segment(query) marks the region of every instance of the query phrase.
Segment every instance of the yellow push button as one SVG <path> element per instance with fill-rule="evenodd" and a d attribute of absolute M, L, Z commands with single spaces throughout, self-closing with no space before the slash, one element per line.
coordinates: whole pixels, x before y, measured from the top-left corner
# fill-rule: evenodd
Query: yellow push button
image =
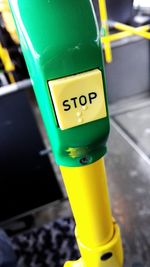
<path fill-rule="evenodd" d="M 60 128 L 63 130 L 74 127 L 100 119 L 106 117 L 107 113 L 106 112 L 106 106 L 105 101 L 103 84 L 102 75 L 100 70 L 96 69 L 96 70 L 89 71 L 84 73 L 63 78 L 51 81 L 48 82 L 51 95 L 55 109 Z"/>

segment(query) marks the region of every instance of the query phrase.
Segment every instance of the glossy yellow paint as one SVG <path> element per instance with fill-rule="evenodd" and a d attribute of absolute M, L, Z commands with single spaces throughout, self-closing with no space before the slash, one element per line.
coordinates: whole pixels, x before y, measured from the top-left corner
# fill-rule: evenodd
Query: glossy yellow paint
<path fill-rule="evenodd" d="M 61 129 L 63 130 L 67 129 L 87 123 L 106 117 L 107 114 L 104 93 L 102 74 L 100 70 L 96 69 L 91 71 L 86 72 L 76 75 L 54 80 L 48 82 L 53 102 L 55 109 L 58 122 Z"/>
<path fill-rule="evenodd" d="M 101 159 L 96 162 L 90 165 L 81 167 L 60 167 L 61 171 L 66 188 L 73 213 L 76 223 L 76 230 L 75 234 L 81 255 L 81 258 L 77 261 L 71 261 L 66 263 L 64 267 L 123 267 L 123 254 L 120 231 L 118 225 L 114 221 L 111 214 L 108 191 L 107 188 L 106 175 L 104 163 L 104 159 Z M 106 256 L 110 255 L 110 257 L 105 260 L 102 259 Z"/>
<path fill-rule="evenodd" d="M 104 164 L 104 160 L 101 159 L 96 162 L 92 164 L 86 166 L 80 167 L 60 167 L 62 174 L 63 178 L 69 198 L 69 199 L 75 219 L 77 227 L 77 231 L 83 244 L 88 247 L 94 247 L 106 244 L 112 238 L 114 229 L 113 228 L 112 218 L 107 187 L 106 176 Z"/>
<path fill-rule="evenodd" d="M 106 244 L 105 245 L 93 248 L 92 249 L 85 246 L 81 243 L 78 237 L 77 236 L 77 240 L 81 255 L 80 259 L 76 261 L 70 261 L 65 264 L 64 267 L 122 267 L 124 259 L 123 254 L 121 237 L 120 232 L 118 225 L 114 223 L 114 235 L 111 241 Z M 111 257 L 105 260 L 102 258 L 107 255 L 111 255 L 109 254 L 113 255 Z"/>

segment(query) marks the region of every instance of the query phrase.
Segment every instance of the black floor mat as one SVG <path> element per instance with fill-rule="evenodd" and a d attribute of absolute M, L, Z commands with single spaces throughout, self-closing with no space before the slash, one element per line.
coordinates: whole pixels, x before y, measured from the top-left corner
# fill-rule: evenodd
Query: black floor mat
<path fill-rule="evenodd" d="M 18 258 L 18 262 L 20 266 L 36 267 L 63 267 L 64 263 L 68 260 L 74 260 L 79 258 L 79 253 L 75 239 L 74 234 L 74 221 L 70 217 L 65 219 L 61 219 L 46 225 L 39 229 L 36 229 L 26 234 L 22 234 L 12 239 L 14 249 Z"/>

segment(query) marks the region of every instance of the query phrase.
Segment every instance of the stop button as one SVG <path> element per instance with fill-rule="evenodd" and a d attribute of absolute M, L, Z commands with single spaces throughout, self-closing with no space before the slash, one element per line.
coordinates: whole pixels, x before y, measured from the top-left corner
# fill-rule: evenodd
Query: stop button
<path fill-rule="evenodd" d="M 100 70 L 97 69 L 76 75 L 73 75 L 68 77 L 50 81 L 48 81 L 49 88 L 52 99 L 54 105 L 55 111 L 59 125 L 59 127 L 63 130 L 78 126 L 96 120 L 101 119 L 107 116 L 105 99 L 104 95 L 104 91 L 102 75 Z"/>

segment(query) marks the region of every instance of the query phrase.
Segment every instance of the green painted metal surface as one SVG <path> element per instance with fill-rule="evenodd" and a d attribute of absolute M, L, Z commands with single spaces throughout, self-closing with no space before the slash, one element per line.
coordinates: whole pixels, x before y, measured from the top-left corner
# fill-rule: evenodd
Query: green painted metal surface
<path fill-rule="evenodd" d="M 109 117 L 99 120 L 63 131 L 58 127 L 57 121 L 49 91 L 47 81 L 79 73 L 98 68 L 103 72 L 104 86 L 105 88 L 105 81 L 99 31 L 93 7 L 90 0 L 30 0 L 9 0 L 12 11 L 18 32 L 22 49 L 33 85 L 35 93 L 48 135 L 57 164 L 67 166 L 81 166 L 83 163 L 88 164 L 100 159 L 106 152 L 106 143 L 109 132 Z M 70 148 L 76 151 L 76 158 L 71 157 Z"/>

